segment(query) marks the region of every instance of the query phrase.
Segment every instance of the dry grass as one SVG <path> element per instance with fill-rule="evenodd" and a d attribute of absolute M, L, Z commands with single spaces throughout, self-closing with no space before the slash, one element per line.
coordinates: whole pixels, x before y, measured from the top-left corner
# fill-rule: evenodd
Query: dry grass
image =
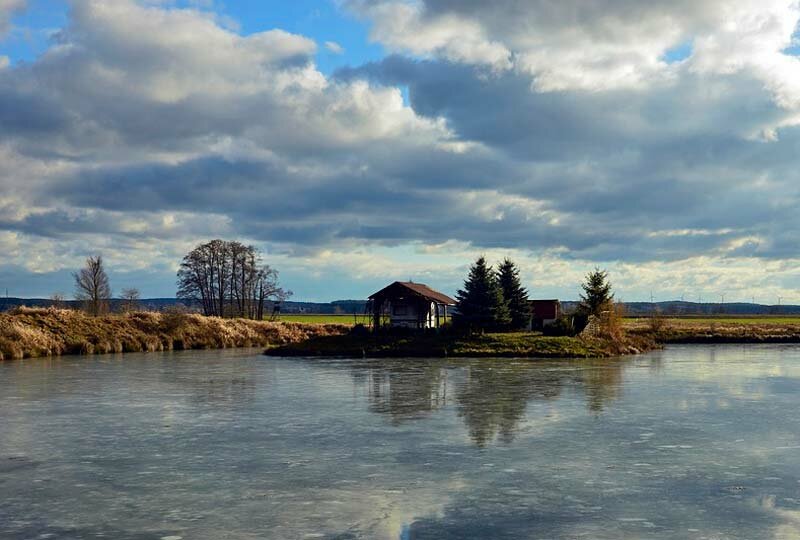
<path fill-rule="evenodd" d="M 800 321 L 796 319 L 762 318 L 720 318 L 716 319 L 710 318 L 685 319 L 665 318 L 657 329 L 653 329 L 648 319 L 627 320 L 625 325 L 629 332 L 636 335 L 650 334 L 663 343 L 737 343 L 786 342 L 800 342 Z"/>
<path fill-rule="evenodd" d="M 91 354 L 192 349 L 204 349 L 285 345 L 317 337 L 343 334 L 350 329 L 344 325 L 253 321 L 241 319 L 223 319 L 192 314 L 174 313 L 138 312 L 94 318 L 77 311 L 49 308 L 18 308 L 8 313 L 0 313 L 0 360 L 72 354 Z"/>

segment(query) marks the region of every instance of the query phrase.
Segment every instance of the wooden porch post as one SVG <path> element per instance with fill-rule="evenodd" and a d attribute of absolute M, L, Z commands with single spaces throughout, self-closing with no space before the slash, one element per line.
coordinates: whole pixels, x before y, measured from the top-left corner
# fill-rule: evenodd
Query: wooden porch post
<path fill-rule="evenodd" d="M 379 297 L 376 297 L 373 302 L 373 330 L 376 331 L 380 328 L 381 317 L 381 313 L 383 305 L 383 299 Z"/>

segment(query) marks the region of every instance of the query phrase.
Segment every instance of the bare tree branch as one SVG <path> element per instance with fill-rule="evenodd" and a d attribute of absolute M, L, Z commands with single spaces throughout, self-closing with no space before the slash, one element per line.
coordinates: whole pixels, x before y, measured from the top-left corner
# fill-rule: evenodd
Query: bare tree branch
<path fill-rule="evenodd" d="M 83 302 L 85 311 L 93 316 L 98 316 L 108 312 L 109 302 L 111 295 L 111 290 L 108 278 L 103 265 L 102 256 L 91 257 L 87 257 L 85 267 L 78 272 L 72 274 L 75 281 L 75 299 Z"/>
<path fill-rule="evenodd" d="M 184 257 L 178 272 L 178 298 L 201 306 L 204 313 L 209 316 L 232 317 L 241 317 L 255 319 L 263 318 L 265 301 L 281 301 L 292 294 L 278 287 L 278 272 L 263 263 L 260 252 L 253 246 L 248 246 L 236 241 L 213 240 L 204 244 L 199 245 Z"/>

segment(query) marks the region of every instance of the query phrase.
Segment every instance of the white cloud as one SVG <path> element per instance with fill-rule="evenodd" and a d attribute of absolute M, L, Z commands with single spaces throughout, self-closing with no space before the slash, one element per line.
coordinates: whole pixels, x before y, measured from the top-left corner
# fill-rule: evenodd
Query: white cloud
<path fill-rule="evenodd" d="M 11 18 L 17 13 L 23 10 L 26 6 L 28 0 L 0 0 L 0 39 L 2 39 L 8 32 L 11 26 Z"/>
<path fill-rule="evenodd" d="M 396 2 L 365 2 L 357 1 L 350 3 L 352 8 L 373 20 L 374 26 L 371 35 L 374 40 L 379 41 L 398 51 L 406 51 L 420 56 L 440 55 L 452 60 L 486 65 L 496 69 L 508 69 L 512 66 L 509 50 L 499 42 L 490 40 L 483 28 L 478 22 L 452 14 L 446 14 L 439 17 L 423 19 L 422 5 L 418 3 Z"/>
<path fill-rule="evenodd" d="M 336 42 L 332 41 L 326 41 L 324 45 L 328 51 L 332 53 L 337 55 L 341 55 L 345 53 L 345 49 L 341 45 Z"/>
<path fill-rule="evenodd" d="M 412 2 L 400 0 L 352 0 L 347 6 L 374 22 L 372 37 L 395 50 L 502 69 L 514 68 L 531 76 L 535 90 L 545 92 L 568 90 L 604 91 L 622 88 L 643 88 L 655 84 L 669 84 L 683 68 L 699 72 L 730 73 L 745 71 L 765 82 L 781 105 L 795 108 L 800 98 L 800 66 L 797 59 L 781 53 L 790 43 L 800 15 L 797 3 L 791 0 L 756 1 L 694 0 L 642 2 L 612 0 L 590 3 L 575 1 L 553 3 L 547 0 L 504 0 L 488 3 L 470 1 L 457 3 L 444 0 L 421 0 Z M 693 43 L 693 50 L 687 65 L 672 65 L 663 59 L 667 50 L 684 43 Z"/>

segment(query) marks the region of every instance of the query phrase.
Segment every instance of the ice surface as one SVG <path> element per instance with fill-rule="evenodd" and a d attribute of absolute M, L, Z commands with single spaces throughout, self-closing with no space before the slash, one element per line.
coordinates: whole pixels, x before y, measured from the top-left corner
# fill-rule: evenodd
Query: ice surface
<path fill-rule="evenodd" d="M 685 346 L 630 359 L 595 361 L 429 360 L 314 360 L 265 358 L 252 351 L 210 351 L 0 362 L 0 538 L 106 538 L 139 540 L 297 538 L 350 539 L 575 538 L 726 539 L 800 538 L 800 391 L 800 346 Z"/>

